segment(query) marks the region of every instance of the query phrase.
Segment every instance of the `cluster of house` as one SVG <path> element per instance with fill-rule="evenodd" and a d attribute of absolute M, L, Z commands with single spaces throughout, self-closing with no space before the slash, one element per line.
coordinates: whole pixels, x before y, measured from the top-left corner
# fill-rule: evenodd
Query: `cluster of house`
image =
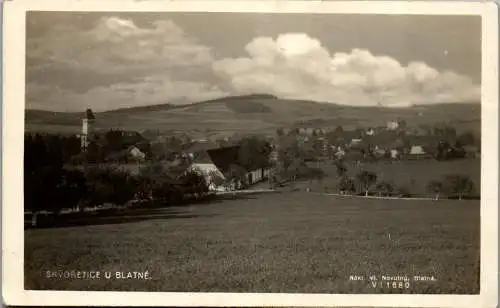
<path fill-rule="evenodd" d="M 428 132 L 418 128 L 407 128 L 405 121 L 388 121 L 386 126 L 364 129 L 359 129 L 348 131 L 335 132 L 322 129 L 306 128 L 302 128 L 294 129 L 296 138 L 301 146 L 313 145 L 316 153 L 323 157 L 337 158 L 342 158 L 351 156 L 356 157 L 367 155 L 374 157 L 383 157 L 395 159 L 399 159 L 403 157 L 410 160 L 415 159 L 423 159 L 435 157 L 436 151 L 436 141 L 434 137 L 430 137 Z M 476 158 L 480 156 L 478 147 L 471 145 L 466 145 L 461 148 L 466 157 Z M 274 161 L 278 159 L 277 149 L 280 145 L 275 145 L 276 149 L 271 157 Z M 400 135 L 401 131 L 404 131 L 407 139 L 404 142 Z M 283 130 L 284 133 L 289 133 L 293 130 Z M 333 132 L 333 136 L 329 133 Z"/>
<path fill-rule="evenodd" d="M 287 135 L 293 133 L 301 145 L 307 144 L 323 157 L 342 158 L 351 155 L 359 156 L 368 154 L 367 150 L 377 157 L 388 157 L 396 160 L 403 156 L 409 159 L 421 159 L 431 157 L 434 150 L 428 146 L 420 144 L 418 140 L 424 140 L 416 134 L 413 144 L 405 144 L 398 136 L 397 131 L 403 127 L 399 121 L 389 121 L 385 127 L 369 128 L 362 131 L 343 131 L 338 139 L 334 140 L 328 136 L 329 131 L 319 128 L 305 128 L 283 129 L 283 134 Z M 182 143 L 190 145 L 183 149 L 168 163 L 173 166 L 185 166 L 187 170 L 193 170 L 204 176 L 211 189 L 219 191 L 238 188 L 245 184 L 250 185 L 268 178 L 271 172 L 271 166 L 264 166 L 255 170 L 246 170 L 238 164 L 238 158 L 239 148 L 226 140 L 221 144 L 208 140 L 190 140 Z M 151 145 L 155 143 L 147 140 L 139 133 L 134 131 L 120 131 L 122 139 L 128 145 L 119 152 L 111 154 L 108 158 L 112 162 L 124 157 L 131 158 L 135 161 L 144 162 L 151 153 Z M 88 110 L 82 122 L 82 131 L 80 135 L 82 151 L 86 151 L 93 136 L 97 135 L 94 128 L 95 118 L 92 111 Z M 279 145 L 271 136 L 270 140 L 274 148 L 270 156 L 270 164 L 279 160 Z M 464 149 L 474 157 L 477 156 L 477 148 L 470 147 Z M 226 178 L 229 174 L 233 183 L 227 183 Z M 163 141 L 157 140 L 158 144 Z M 234 177 L 235 173 L 239 177 Z"/>
<path fill-rule="evenodd" d="M 244 186 L 249 186 L 267 179 L 270 175 L 271 171 L 270 165 L 262 166 L 253 170 L 247 170 L 241 166 L 239 156 L 240 150 L 239 146 L 234 145 L 226 146 L 222 146 L 209 140 L 195 140 L 190 142 L 190 146 L 181 151 L 170 161 L 165 162 L 167 166 L 177 171 L 175 177 L 189 171 L 193 171 L 203 176 L 209 185 L 209 189 L 215 191 L 223 191 L 239 189 Z M 122 150 L 111 154 L 106 157 L 106 161 L 120 161 L 120 158 L 126 157 L 137 162 L 144 162 L 151 153 L 151 142 L 147 140 L 137 131 L 128 131 L 118 130 L 114 133 L 119 133 L 122 141 L 125 146 Z M 82 131 L 80 135 L 82 153 L 87 151 L 90 143 L 102 140 L 102 135 L 94 128 L 95 118 L 91 110 L 88 109 L 82 122 Z M 138 168 L 126 169 L 133 173 L 138 172 Z"/>
<path fill-rule="evenodd" d="M 371 145 L 362 139 L 354 138 L 347 145 L 339 146 L 332 145 L 333 156 L 336 158 L 343 158 L 350 153 L 370 154 L 377 158 L 386 157 L 393 159 L 400 159 L 403 155 L 409 159 L 420 159 L 431 158 L 432 156 L 430 149 L 426 149 L 424 146 L 416 144 L 406 147 L 401 140 L 396 140 L 390 144 L 382 145 Z"/>

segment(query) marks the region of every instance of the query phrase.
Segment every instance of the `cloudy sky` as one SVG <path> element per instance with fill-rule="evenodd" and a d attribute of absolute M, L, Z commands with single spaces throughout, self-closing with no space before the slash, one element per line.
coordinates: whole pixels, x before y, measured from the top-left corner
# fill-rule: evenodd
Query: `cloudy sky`
<path fill-rule="evenodd" d="M 284 98 L 305 99 L 358 106 L 382 104 L 389 106 L 406 106 L 416 103 L 462 102 L 479 101 L 481 63 L 480 18 L 468 16 L 406 16 L 301 14 L 155 13 L 105 13 L 32 12 L 27 14 L 26 77 L 26 108 L 62 111 L 80 111 L 89 107 L 97 111 L 136 106 L 167 103 L 184 104 L 229 95 L 256 93 L 273 94 Z"/>

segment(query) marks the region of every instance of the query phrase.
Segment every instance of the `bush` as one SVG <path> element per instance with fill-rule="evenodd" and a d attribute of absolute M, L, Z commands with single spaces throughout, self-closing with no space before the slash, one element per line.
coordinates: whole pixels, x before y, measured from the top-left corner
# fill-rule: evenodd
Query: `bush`
<path fill-rule="evenodd" d="M 79 204 L 86 194 L 86 180 L 82 172 L 75 170 L 68 171 L 56 166 L 47 166 L 43 168 L 38 168 L 30 172 L 28 170 L 25 174 L 24 181 L 25 191 L 24 196 L 25 204 L 24 202 L 25 209 L 29 209 L 33 211 L 47 210 L 57 213 L 64 208 L 73 208 Z"/>
<path fill-rule="evenodd" d="M 411 198 L 412 196 L 408 187 L 402 186 L 401 187 L 397 187 L 394 193 L 397 196 L 401 198 Z"/>
<path fill-rule="evenodd" d="M 338 160 L 334 163 L 337 169 L 337 174 L 339 177 L 343 177 L 347 172 L 348 171 L 347 168 L 343 162 L 343 161 Z"/>
<path fill-rule="evenodd" d="M 90 205 L 94 206 L 109 203 L 122 205 L 133 199 L 139 188 L 137 180 L 128 173 L 128 172 L 111 168 L 101 168 L 97 167 L 89 170 L 86 175 L 89 188 L 88 189 L 89 193 L 87 201 Z"/>
<path fill-rule="evenodd" d="M 344 177 L 343 176 L 338 184 L 338 189 L 340 193 L 343 193 L 352 194 L 356 192 L 356 187 L 354 179 L 349 178 L 345 176 Z"/>
<path fill-rule="evenodd" d="M 166 168 L 161 164 L 151 164 L 141 169 L 137 179 L 138 187 L 138 197 L 144 200 L 154 201 L 157 205 L 178 205 L 182 203 L 191 196 L 198 200 L 207 196 L 208 190 L 208 184 L 203 176 L 194 171 L 184 172 L 179 172 L 179 170 L 171 170 Z"/>
<path fill-rule="evenodd" d="M 182 190 L 168 182 L 164 181 L 165 182 L 158 183 L 152 187 L 151 193 L 153 200 L 158 201 L 164 204 L 169 205 L 178 205 L 182 203 L 184 196 Z"/>
<path fill-rule="evenodd" d="M 469 176 L 460 174 L 453 174 L 449 175 L 446 175 L 444 179 L 444 190 L 448 195 L 448 197 L 453 198 L 457 198 L 460 200 L 464 198 L 464 197 L 468 197 L 472 196 L 475 192 L 475 187 L 474 183 Z"/>
<path fill-rule="evenodd" d="M 166 204 L 169 205 L 176 205 L 181 203 L 183 198 L 182 190 L 178 187 L 180 183 L 173 178 L 173 177 L 162 164 L 151 164 L 140 169 L 137 179 L 138 187 L 137 194 L 138 198 L 144 201 L 147 200 L 152 200 L 158 202 L 162 205 Z"/>
<path fill-rule="evenodd" d="M 202 198 L 209 192 L 208 185 L 204 177 L 197 173 L 192 171 L 183 174 L 179 179 L 182 183 L 182 189 L 184 195 L 192 195 L 198 200 Z"/>
<path fill-rule="evenodd" d="M 382 181 L 377 183 L 375 189 L 379 195 L 384 196 L 392 196 L 397 189 L 395 185 L 393 183 L 384 181 Z"/>
<path fill-rule="evenodd" d="M 442 182 L 440 181 L 435 180 L 431 180 L 427 185 L 427 191 L 434 194 L 435 195 L 435 199 L 438 200 L 440 196 L 440 195 L 444 190 L 444 186 Z"/>
<path fill-rule="evenodd" d="M 286 170 L 285 174 L 283 174 L 285 177 L 293 179 L 305 179 L 303 180 L 312 179 L 320 179 L 324 178 L 325 174 L 323 170 L 318 168 L 310 167 L 304 162 L 300 160 L 295 160 Z"/>

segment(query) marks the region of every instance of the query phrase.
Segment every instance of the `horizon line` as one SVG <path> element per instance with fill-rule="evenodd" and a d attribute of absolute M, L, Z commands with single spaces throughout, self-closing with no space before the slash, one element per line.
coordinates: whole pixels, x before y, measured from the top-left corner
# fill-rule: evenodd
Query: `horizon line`
<path fill-rule="evenodd" d="M 341 107 L 362 108 L 394 109 L 408 109 L 418 107 L 427 107 L 441 105 L 473 105 L 477 104 L 481 105 L 481 100 L 475 101 L 456 101 L 432 103 L 414 103 L 407 106 L 394 106 L 381 104 L 371 105 L 353 105 L 334 102 L 309 100 L 307 99 L 292 99 L 280 97 L 272 94 L 255 93 L 253 94 L 247 94 L 223 96 L 217 98 L 181 104 L 165 103 L 145 105 L 135 106 L 126 106 L 118 108 L 102 110 L 103 111 L 94 111 L 92 108 L 92 112 L 99 113 L 128 110 L 133 109 L 149 108 L 165 106 L 171 107 L 172 109 L 192 106 L 200 104 L 215 103 L 229 99 L 262 97 L 266 97 L 267 99 L 284 100 L 298 102 L 308 102 L 336 106 Z M 70 110 L 61 111 L 39 108 L 25 108 L 25 111 L 39 111 L 59 113 L 75 113 L 86 112 L 84 111 L 90 107 L 86 106 L 80 111 L 68 111 Z"/>

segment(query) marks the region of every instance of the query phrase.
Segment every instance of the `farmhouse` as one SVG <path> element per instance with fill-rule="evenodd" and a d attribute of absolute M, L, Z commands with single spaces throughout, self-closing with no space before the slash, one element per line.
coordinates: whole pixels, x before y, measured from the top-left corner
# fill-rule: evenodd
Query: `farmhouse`
<path fill-rule="evenodd" d="M 233 146 L 231 147 L 219 148 L 207 150 L 207 152 L 211 159 L 218 168 L 225 174 L 233 174 L 233 177 L 236 170 L 236 174 L 241 174 L 245 169 L 240 165 L 239 154 L 240 146 Z M 270 172 L 270 166 L 263 166 L 262 168 L 258 168 L 253 170 L 247 170 L 242 179 L 247 185 L 251 185 L 261 181 L 265 179 L 269 176 Z"/>
<path fill-rule="evenodd" d="M 225 187 L 217 182 L 216 177 L 221 178 L 219 179 L 224 180 L 225 178 L 221 171 L 212 163 L 194 163 L 188 166 L 186 171 L 195 172 L 202 176 L 208 184 L 209 190 L 214 191 L 226 191 Z"/>
<path fill-rule="evenodd" d="M 139 162 L 143 162 L 147 160 L 151 155 L 150 148 L 148 143 L 139 143 L 129 146 L 122 150 L 108 154 L 105 158 L 105 162 L 118 163 Z"/>
<path fill-rule="evenodd" d="M 415 145 L 413 146 L 412 146 L 407 156 L 410 159 L 423 159 L 428 157 L 430 155 L 428 154 L 427 154 L 423 147 L 419 145 Z"/>
<path fill-rule="evenodd" d="M 400 156 L 400 151 L 396 149 L 391 149 L 390 151 L 390 155 L 392 159 L 398 159 Z"/>
<path fill-rule="evenodd" d="M 240 147 L 236 146 L 230 146 L 232 147 L 215 148 L 193 153 L 193 158 L 192 162 L 187 169 L 197 172 L 204 177 L 209 185 L 211 190 L 217 191 L 221 191 L 238 189 L 243 185 L 251 185 L 264 180 L 269 177 L 271 170 L 269 167 L 259 168 L 252 170 L 247 170 L 240 165 L 239 156 Z M 219 180 L 227 183 L 218 183 Z M 231 184 L 226 182 L 231 180 Z"/>
<path fill-rule="evenodd" d="M 418 145 L 414 145 L 416 146 L 412 146 L 409 153 L 411 155 L 421 155 L 425 154 L 425 152 L 422 146 Z"/>
<path fill-rule="evenodd" d="M 388 122 L 387 123 L 387 130 L 395 130 L 399 128 L 399 122 L 397 121 L 390 121 Z"/>
<path fill-rule="evenodd" d="M 346 153 L 343 148 L 339 146 L 340 147 L 338 147 L 333 151 L 335 151 L 334 154 L 335 158 L 339 159 L 343 158 L 346 154 Z"/>
<path fill-rule="evenodd" d="M 127 150 L 128 155 L 134 159 L 141 161 L 147 160 L 146 159 L 150 151 L 149 149 L 149 145 L 146 143 L 139 143 L 129 147 Z"/>
<path fill-rule="evenodd" d="M 378 157 L 382 157 L 386 155 L 387 151 L 385 149 L 381 148 L 380 148 L 377 146 L 376 146 L 373 152 L 374 155 Z"/>

